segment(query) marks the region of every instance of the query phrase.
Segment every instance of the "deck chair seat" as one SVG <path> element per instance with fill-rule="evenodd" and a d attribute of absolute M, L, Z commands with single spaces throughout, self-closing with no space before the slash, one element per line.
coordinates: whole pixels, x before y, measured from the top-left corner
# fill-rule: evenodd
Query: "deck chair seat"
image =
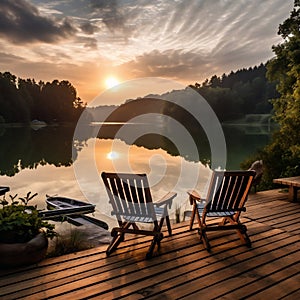
<path fill-rule="evenodd" d="M 156 220 L 159 220 L 164 217 L 164 211 L 165 211 L 164 207 L 156 207 L 154 204 L 154 217 L 139 216 L 125 215 L 123 216 L 126 221 L 129 222 L 133 222 L 148 223 L 152 223 Z"/>
<path fill-rule="evenodd" d="M 220 212 L 218 211 L 214 212 L 212 211 L 207 213 L 207 216 L 210 217 L 220 217 L 233 216 L 235 213 L 234 209 L 229 211 L 224 211 Z M 196 201 L 196 206 L 199 214 L 202 215 L 203 211 L 205 207 L 205 202 L 203 203 L 197 203 Z"/>
<path fill-rule="evenodd" d="M 206 199 L 201 199 L 201 197 L 197 191 L 188 191 L 190 202 L 193 207 L 190 223 L 190 229 L 191 231 L 196 217 L 198 222 L 198 231 L 201 240 L 208 251 L 211 247 L 207 235 L 207 231 L 228 230 L 236 230 L 240 238 L 247 246 L 251 246 L 251 242 L 249 237 L 247 234 L 247 227 L 240 222 L 240 213 L 246 211 L 245 205 L 251 186 L 253 180 L 256 173 L 252 170 L 246 171 L 214 171 L 210 183 Z M 207 223 L 207 218 L 221 218 L 221 221 L 217 223 Z"/>
<path fill-rule="evenodd" d="M 224 212 L 211 212 L 207 213 L 207 216 L 210 217 L 224 217 L 233 216 L 235 213 L 235 211 L 226 211 Z"/>
<path fill-rule="evenodd" d="M 151 258 L 156 245 L 160 248 L 160 243 L 164 236 L 161 230 L 165 219 L 169 235 L 171 235 L 172 231 L 169 218 L 168 208 L 171 208 L 172 200 L 176 197 L 176 193 L 169 193 L 157 202 L 153 202 L 146 174 L 111 173 L 103 172 L 101 175 L 108 194 L 110 204 L 112 205 L 112 215 L 116 216 L 119 226 L 112 229 L 111 234 L 113 238 L 105 253 L 109 256 L 118 246 L 124 239 L 126 234 L 137 234 L 149 236 L 153 236 L 150 246 L 146 255 L 146 258 Z M 140 229 L 137 224 L 138 223 L 153 224 L 153 229 Z"/>

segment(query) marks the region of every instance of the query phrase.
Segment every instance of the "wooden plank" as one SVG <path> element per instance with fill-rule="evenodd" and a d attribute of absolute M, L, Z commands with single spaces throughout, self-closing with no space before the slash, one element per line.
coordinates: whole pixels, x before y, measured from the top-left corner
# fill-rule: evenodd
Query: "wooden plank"
<path fill-rule="evenodd" d="M 195 235 L 195 242 L 197 246 L 198 247 L 202 248 L 202 247 L 199 243 L 199 241 L 196 234 L 192 232 L 193 233 L 190 233 Z M 33 282 L 28 282 L 28 286 L 27 288 L 32 292 L 33 287 L 32 284 L 34 284 L 34 279 Z M 191 240 L 187 237 L 186 236 L 187 241 L 183 241 L 183 244 L 187 246 L 190 241 Z M 156 262 L 159 266 L 158 265 L 159 270 L 161 267 L 160 263 L 164 262 L 166 259 L 164 258 L 163 260 Z M 65 278 L 69 278 L 70 274 L 65 274 L 65 273 L 66 272 L 62 271 L 64 274 L 64 278 L 62 280 Z M 144 259 L 143 255 L 140 255 L 140 260 L 143 264 L 144 260 Z M 102 270 L 97 271 L 105 277 L 106 275 Z M 132 266 L 135 271 L 136 269 L 136 261 L 135 259 L 133 266 Z M 47 280 L 48 284 L 50 284 L 50 278 L 48 274 L 47 276 Z M 111 267 L 112 270 L 108 269 L 109 273 L 110 271 L 110 277 L 113 271 L 115 270 Z M 63 282 L 60 282 L 58 280 L 54 286 L 58 284 L 63 284 Z M 193 252 L 196 252 L 198 255 L 199 249 L 199 248 Z M 117 277 L 119 274 L 119 270 L 116 270 Z M 175 245 L 174 244 L 169 246 L 172 248 L 173 249 Z M 21 287 L 18 283 L 18 288 L 20 291 Z M 75 269 L 72 270 L 72 272 L 76 273 Z M 51 286 L 47 285 L 47 288 L 51 288 Z M 178 243 L 177 238 L 176 240 L 176 246 Z M 43 286 L 42 290 L 46 288 Z M 185 249 L 183 245 L 182 249 Z M 188 253 L 191 250 L 187 250 Z M 121 262 L 125 262 L 122 259 Z M 26 294 L 22 294 L 23 297 Z M 129 270 L 127 269 L 127 271 L 131 271 Z M 172 258 L 173 257 L 169 258 L 172 259 Z M 118 262 L 120 262 L 119 259 Z M 112 266 L 112 264 L 109 265 Z M 127 265 L 123 266 L 126 267 L 126 266 Z M 247 249 L 246 247 L 245 250 Z M 172 261 L 171 264 L 172 266 Z M 74 279 L 76 278 L 71 278 Z"/>
<path fill-rule="evenodd" d="M 137 262 L 134 267 L 139 271 L 128 274 L 124 269 L 126 275 L 121 278 L 109 279 L 102 283 L 95 282 L 95 284 L 87 290 L 86 289 L 84 294 L 89 298 L 96 294 L 96 297 L 100 296 L 101 290 L 103 293 L 103 284 L 107 285 L 111 288 L 109 294 L 103 294 L 101 297 L 122 296 L 127 295 L 132 288 L 141 289 L 141 279 L 144 279 L 147 285 L 153 285 L 157 286 L 159 281 L 163 279 L 168 281 L 172 276 L 177 279 L 179 270 L 182 270 L 183 274 L 181 277 L 181 281 L 186 282 L 186 274 L 187 270 L 190 272 L 199 268 L 203 268 L 203 260 L 206 267 L 208 260 L 216 263 L 216 259 L 214 257 L 201 247 L 200 251 L 187 252 L 182 258 L 177 258 L 174 262 L 174 257 L 168 264 L 163 256 L 156 258 L 161 260 L 162 262 L 151 267 L 148 262 L 146 265 L 142 265 L 146 262 L 144 260 L 140 266 Z M 242 251 L 249 252 L 249 248 L 238 245 L 235 250 L 235 253 L 231 256 L 235 257 L 239 253 L 244 252 Z M 74 293 L 71 294 L 76 298 L 80 298 L 84 296 L 81 288 Z M 64 299 L 68 294 L 64 294 L 56 299 Z M 232 252 L 231 248 L 226 247 L 226 251 Z M 161 263 L 165 266 L 162 270 Z M 265 236 L 263 239 L 264 243 L 266 242 Z M 221 254 L 224 250 L 224 247 L 220 252 Z M 187 266 L 191 266 L 188 269 Z M 78 286 L 77 282 L 76 286 Z"/>
<path fill-rule="evenodd" d="M 300 299 L 300 287 L 299 289 L 300 275 L 299 270 L 300 264 L 296 263 L 291 265 L 291 266 L 288 270 L 284 269 L 276 273 L 269 276 L 268 280 L 270 281 L 269 286 L 262 289 L 260 282 L 256 282 L 261 291 L 257 291 L 248 295 L 248 299 L 254 299 L 252 300 L 261 299 L 265 299 L 272 295 L 276 295 L 276 299 L 282 298 L 287 299 Z"/>
<path fill-rule="evenodd" d="M 144 259 L 145 252 L 149 245 L 149 237 L 129 237 L 110 258 L 105 255 L 106 245 L 96 248 L 55 258 L 47 259 L 36 265 L 5 271 L 0 271 L 0 298 L 9 300 L 18 298 L 29 299 L 41 299 L 45 298 L 64 299 L 76 299 L 81 298 L 98 299 L 111 298 L 143 299 L 145 296 L 154 299 L 187 297 L 191 299 L 228 298 L 234 299 L 241 298 L 246 295 L 253 298 L 257 295 L 262 298 L 274 293 L 288 299 L 296 299 L 299 294 L 300 288 L 296 284 L 299 280 L 300 255 L 299 226 L 300 208 L 298 204 L 290 203 L 284 200 L 288 196 L 273 190 L 250 195 L 248 200 L 247 211 L 241 219 L 247 226 L 253 245 L 252 249 L 243 246 L 235 232 L 212 232 L 208 234 L 212 247 L 212 252 L 208 253 L 200 242 L 197 230 L 188 231 L 189 222 L 172 225 L 174 233 L 172 237 L 167 237 L 162 241 L 159 256 L 149 260 Z"/>
<path fill-rule="evenodd" d="M 252 218 L 256 220 L 261 219 L 269 219 L 281 214 L 285 214 L 292 213 L 296 210 L 299 211 L 300 207 L 296 207 L 291 203 L 286 203 L 282 201 L 280 201 L 278 207 L 275 207 L 273 202 L 272 204 L 268 206 L 267 202 L 257 207 L 258 206 L 252 207 L 247 209 L 246 213 L 244 215 L 248 216 L 252 216 Z"/>
<path fill-rule="evenodd" d="M 290 224 L 296 223 L 298 219 L 299 221 L 300 215 L 300 211 L 295 211 L 290 213 L 284 214 L 285 213 L 279 214 L 277 214 L 277 215 L 270 218 L 264 218 L 256 219 L 256 221 L 263 222 L 263 223 L 276 228 L 286 228 L 283 230 L 289 231 L 287 227 Z"/>
<path fill-rule="evenodd" d="M 294 177 L 282 178 L 274 179 L 273 182 L 278 184 L 287 185 L 289 189 L 289 200 L 295 202 L 297 201 L 297 193 L 300 188 L 300 176 L 298 176 Z"/>
<path fill-rule="evenodd" d="M 181 273 L 181 269 L 176 267 L 174 270 L 169 270 L 163 274 L 165 276 L 160 275 L 155 277 L 153 276 L 145 282 L 138 282 L 135 284 L 130 286 L 130 290 L 124 287 L 120 290 L 108 294 L 100 295 L 110 297 L 113 295 L 117 295 L 118 297 L 126 295 L 125 299 L 139 299 L 143 298 L 142 296 L 146 291 L 148 296 L 155 293 L 158 297 L 158 299 L 163 295 L 168 299 L 174 299 L 179 297 L 180 292 L 177 290 L 182 290 L 183 286 L 181 285 L 194 279 L 194 276 L 197 276 L 198 270 L 202 270 L 200 276 L 201 278 L 201 274 L 207 275 L 214 272 L 219 266 L 223 267 L 226 260 L 234 257 L 242 252 L 244 253 L 249 252 L 247 251 L 243 252 L 240 248 L 231 254 L 227 253 L 219 254 L 221 259 L 216 263 L 216 258 L 209 257 L 213 261 L 209 265 L 206 257 L 202 263 L 198 265 L 193 261 L 189 261 L 190 257 L 187 257 L 188 265 L 183 268 L 184 269 Z M 169 288 L 175 287 L 174 295 L 170 296 L 166 290 L 167 286 Z M 130 294 L 134 287 L 136 288 L 135 294 Z M 266 242 L 265 238 L 261 240 L 262 244 Z M 208 294 L 204 299 L 209 299 Z M 226 269 L 224 272 L 227 273 Z M 210 279 L 212 282 L 213 278 Z M 197 297 L 193 299 L 198 299 Z M 199 256 L 199 252 L 197 255 Z M 138 298 L 138 294 L 140 297 Z"/>
<path fill-rule="evenodd" d="M 221 297 L 231 290 L 241 288 L 247 288 L 247 285 L 252 281 L 254 276 L 255 280 L 260 279 L 260 269 L 266 265 L 270 268 L 269 273 L 274 272 L 284 256 L 286 259 L 286 253 L 290 253 L 291 245 L 295 253 L 289 254 L 291 256 L 290 263 L 292 264 L 295 257 L 299 257 L 298 248 L 300 244 L 295 237 L 291 239 L 291 244 L 284 247 L 275 242 L 264 247 L 264 252 L 259 252 L 255 257 L 246 255 L 249 253 L 238 255 L 219 264 L 217 269 L 215 265 L 213 269 L 209 267 L 203 266 L 198 268 L 193 272 L 189 273 L 185 280 L 179 281 L 179 277 L 175 278 L 175 280 L 168 280 L 167 285 L 168 289 L 166 291 L 166 286 L 157 285 L 157 290 L 161 290 L 165 297 L 172 299 L 186 296 L 190 296 L 185 299 L 200 299 L 205 298 L 209 299 Z M 262 270 L 262 274 L 266 274 L 266 270 Z M 273 259 L 270 259 L 271 254 Z"/>
<path fill-rule="evenodd" d="M 280 283 L 287 278 L 287 269 L 289 270 L 289 274 L 292 275 L 297 274 L 299 271 L 300 262 L 293 263 L 293 259 L 300 256 L 297 254 L 289 254 L 283 258 L 280 257 L 271 263 L 267 263 L 262 265 L 258 265 L 254 273 L 247 270 L 247 274 L 243 273 L 231 277 L 222 281 L 217 284 L 213 284 L 183 298 L 186 299 L 195 299 L 200 298 L 205 295 L 211 298 L 223 298 L 240 299 L 248 297 L 249 295 L 253 295 L 257 299 L 266 299 L 263 297 L 260 298 L 256 295 L 262 290 L 267 290 L 268 287 L 272 287 L 272 295 L 277 297 L 279 296 L 280 288 L 276 288 L 274 283 Z M 297 284 L 294 283 L 294 289 L 298 288 Z M 285 292 L 285 294 L 288 293 L 288 286 Z M 270 290 L 269 295 L 270 297 Z"/>
<path fill-rule="evenodd" d="M 295 186 L 300 188 L 300 176 L 294 176 L 296 177 L 291 177 L 283 178 L 273 179 L 273 182 L 279 184 L 286 185 L 290 185 Z"/>
<path fill-rule="evenodd" d="M 108 270 L 113 270 L 125 265 L 126 267 L 126 257 L 122 257 L 121 261 L 118 256 L 115 260 L 113 255 L 108 262 L 104 253 L 96 256 L 89 256 L 86 258 L 80 258 L 74 265 L 74 262 L 65 262 L 62 260 L 59 265 L 49 266 L 43 273 L 44 277 L 46 274 L 48 283 L 47 288 L 61 284 L 67 283 L 82 278 L 91 276 L 91 272 L 102 273 Z M 38 285 L 43 283 L 43 278 L 40 278 L 40 270 L 31 273 L 31 279 L 28 279 L 28 274 L 26 271 L 18 278 L 24 282 L 15 282 L 18 286 L 19 290 L 24 289 L 24 290 L 30 288 L 30 292 L 33 292 L 37 289 L 42 288 Z M 13 285 L 9 288 L 5 286 L 14 278 L 14 273 L 12 275 L 4 279 L 0 279 L 0 286 L 5 289 L 7 293 L 15 288 Z M 190 235 L 190 232 L 183 230 L 180 237 L 176 239 L 177 249 L 183 248 L 190 243 L 184 241 L 180 243 L 180 241 L 186 234 Z M 129 254 L 128 249 L 121 249 L 122 253 Z M 142 262 L 144 260 L 144 256 L 139 258 Z M 198 240 L 193 243 L 198 245 Z M 80 274 L 77 278 L 74 274 Z M 144 247 L 148 248 L 148 245 Z M 117 254 L 120 256 L 120 252 Z M 133 240 L 131 240 L 132 245 Z"/>

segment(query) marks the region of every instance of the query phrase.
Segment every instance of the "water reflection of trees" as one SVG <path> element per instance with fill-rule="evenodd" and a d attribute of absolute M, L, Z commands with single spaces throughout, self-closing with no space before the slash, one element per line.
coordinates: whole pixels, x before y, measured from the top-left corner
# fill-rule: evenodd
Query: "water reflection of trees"
<path fill-rule="evenodd" d="M 181 155 L 186 157 L 186 159 L 195 161 L 199 160 L 199 156 L 192 157 L 189 152 L 188 147 L 180 152 L 176 144 L 173 143 L 162 130 L 160 134 L 138 134 L 138 138 L 134 141 L 128 140 L 129 133 L 136 130 L 141 125 L 131 124 L 126 124 L 122 125 L 104 125 L 99 129 L 92 126 L 86 126 L 85 135 L 80 137 L 73 141 L 74 127 L 60 126 L 48 126 L 35 131 L 30 127 L 2 128 L 0 132 L 1 142 L 0 154 L 2 159 L 0 161 L 0 175 L 14 176 L 18 172 L 23 169 L 33 169 L 43 165 L 53 165 L 57 167 L 66 166 L 70 166 L 77 157 L 78 153 L 84 148 L 88 139 L 95 137 L 101 139 L 115 139 L 116 137 L 129 145 L 133 144 L 144 147 L 148 149 L 162 149 L 166 151 L 171 155 Z M 201 157 L 206 159 L 210 156 L 209 147 L 201 147 Z M 118 134 L 121 127 L 123 131 L 122 135 Z M 196 138 L 204 140 L 198 135 Z M 153 130 L 153 125 L 149 125 Z"/>
<path fill-rule="evenodd" d="M 149 126 L 148 130 L 141 127 L 142 125 L 132 124 L 126 124 L 111 125 L 105 124 L 100 127 L 90 126 L 86 126 L 84 136 L 77 136 L 77 140 L 73 142 L 74 127 L 60 126 L 48 126 L 36 131 L 29 127 L 9 128 L 5 128 L 1 127 L 0 133 L 1 141 L 0 153 L 1 157 L 0 164 L 0 175 L 14 176 L 18 172 L 23 169 L 34 169 L 41 165 L 51 164 L 57 167 L 66 166 L 70 166 L 77 157 L 78 153 L 86 146 L 86 142 L 91 138 L 106 139 L 112 140 L 117 138 L 129 145 L 133 144 L 150 149 L 162 149 L 171 155 L 175 156 L 180 155 L 187 160 L 196 162 L 200 160 L 204 164 L 209 163 L 211 153 L 209 144 L 204 132 L 197 128 L 191 129 L 191 134 L 198 150 L 196 154 L 191 152 L 188 145 L 180 150 L 176 144 L 169 137 L 173 127 L 165 127 L 160 124 L 149 124 L 144 126 Z M 227 168 L 238 168 L 241 161 L 252 154 L 257 149 L 265 145 L 269 139 L 268 135 L 256 136 L 258 135 L 247 135 L 237 127 L 225 127 L 224 130 L 227 146 L 228 159 Z M 140 130 L 137 135 L 137 138 L 133 141 L 129 138 L 131 133 Z M 161 133 L 151 133 L 155 126 L 161 128 L 156 131 Z M 149 133 L 141 134 L 143 131 Z M 122 134 L 119 133 L 122 128 Z"/>
<path fill-rule="evenodd" d="M 152 150 L 157 149 L 162 149 L 172 156 L 177 156 L 179 155 L 190 161 L 198 162 L 199 160 L 204 164 L 209 163 L 211 154 L 209 144 L 206 135 L 202 130 L 194 130 L 193 142 L 198 150 L 196 153 L 192 151 L 189 144 L 181 144 L 179 149 L 177 144 L 170 138 L 172 135 L 176 135 L 176 129 L 169 125 L 167 128 L 160 124 L 145 125 L 127 124 L 122 125 L 102 125 L 97 136 L 98 138 L 105 139 L 112 139 L 117 138 L 129 145 L 133 144 L 142 147 Z M 132 132 L 133 130 L 138 138 L 133 141 L 131 140 Z M 158 127 L 160 128 L 155 130 L 159 133 L 145 133 L 152 130 L 155 132 L 154 127 Z M 145 129 L 146 126 L 151 127 L 150 130 Z"/>
<path fill-rule="evenodd" d="M 0 153 L 1 157 L 0 164 L 0 175 L 14 176 L 17 173 L 22 169 L 32 169 L 36 168 L 40 165 L 50 164 L 58 167 L 63 166 L 70 166 L 72 163 L 72 151 L 74 127 L 56 127 L 48 126 L 36 131 L 29 127 L 6 128 L 2 129 L 1 138 L 1 144 Z"/>
<path fill-rule="evenodd" d="M 180 105 L 173 98 L 173 101 L 157 98 L 146 97 L 128 101 L 117 108 L 107 117 L 106 121 L 111 122 L 124 122 L 121 135 L 117 133 L 121 126 L 101 126 L 98 136 L 100 138 L 114 138 L 116 135 L 127 144 L 133 143 L 139 146 L 143 146 L 149 149 L 162 149 L 173 155 L 180 155 L 191 161 L 200 161 L 204 164 L 209 163 L 211 154 L 208 139 L 199 121 L 191 113 L 195 109 L 201 110 L 201 106 L 191 97 L 185 97 L 186 106 L 189 110 Z M 195 144 L 198 151 L 191 151 L 190 143 Z M 188 135 L 190 138 L 189 143 L 184 143 Z M 140 123 L 137 125 L 130 125 L 131 121 Z M 132 142 L 131 138 L 134 135 L 138 138 Z M 182 92 L 181 97 L 186 96 L 186 92 Z M 177 96 L 179 102 L 184 100 Z M 193 92 L 196 96 L 198 100 L 198 94 Z"/>

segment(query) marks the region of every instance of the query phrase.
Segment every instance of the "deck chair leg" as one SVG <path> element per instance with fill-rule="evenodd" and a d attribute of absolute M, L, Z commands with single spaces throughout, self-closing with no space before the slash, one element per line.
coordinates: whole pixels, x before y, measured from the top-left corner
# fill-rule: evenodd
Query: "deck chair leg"
<path fill-rule="evenodd" d="M 135 230 L 139 230 L 139 227 L 134 223 L 132 223 L 132 225 Z"/>
<path fill-rule="evenodd" d="M 161 241 L 163 238 L 163 234 L 161 233 L 159 233 L 157 237 L 157 245 L 158 251 L 160 249 Z"/>
<path fill-rule="evenodd" d="M 170 221 L 169 216 L 166 216 L 166 222 L 168 230 L 169 235 L 171 236 L 172 235 L 172 231 Z"/>
<path fill-rule="evenodd" d="M 119 244 L 123 241 L 124 241 L 124 233 L 117 234 L 119 233 L 115 232 L 112 231 L 112 235 L 114 236 L 111 242 L 106 251 L 107 256 L 109 256 L 112 252 L 116 250 Z"/>
<path fill-rule="evenodd" d="M 247 229 L 245 225 L 241 225 L 241 226 L 238 230 L 237 228 L 237 232 L 239 236 L 239 237 L 244 244 L 248 247 L 251 247 L 251 241 L 247 233 Z"/>
<path fill-rule="evenodd" d="M 245 243 L 247 247 L 251 248 L 252 244 L 250 239 L 247 233 L 244 233 L 245 239 Z"/>
<path fill-rule="evenodd" d="M 204 229 L 200 227 L 199 230 L 200 239 L 203 243 L 205 248 L 206 248 L 207 251 L 210 251 L 211 247 L 206 233 L 206 230 L 202 230 Z"/>
<path fill-rule="evenodd" d="M 206 234 L 205 232 L 202 236 L 202 239 L 205 247 L 207 251 L 210 251 L 211 249 L 211 247 Z"/>
<path fill-rule="evenodd" d="M 197 208 L 195 203 L 194 205 L 193 203 L 193 208 L 190 221 L 190 228 L 189 228 L 191 231 L 194 223 L 196 213 L 198 214 Z"/>
<path fill-rule="evenodd" d="M 148 251 L 146 255 L 146 259 L 148 259 L 152 258 L 154 249 L 157 243 L 159 249 L 160 243 L 160 242 L 163 238 L 163 234 L 161 233 L 159 233 L 154 236 Z"/>
<path fill-rule="evenodd" d="M 207 251 L 211 251 L 210 250 L 211 247 L 209 242 L 208 239 L 206 231 L 206 225 L 203 225 L 203 224 L 199 215 L 199 214 L 197 210 L 198 225 L 199 223 L 198 233 L 200 237 L 200 241 L 204 244 L 204 248 L 205 247 Z"/>

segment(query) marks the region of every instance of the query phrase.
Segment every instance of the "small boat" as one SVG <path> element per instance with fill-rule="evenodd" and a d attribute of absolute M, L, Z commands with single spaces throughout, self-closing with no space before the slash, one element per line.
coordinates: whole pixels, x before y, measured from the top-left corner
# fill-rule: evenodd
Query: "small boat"
<path fill-rule="evenodd" d="M 95 212 L 95 205 L 82 201 L 74 199 L 63 197 L 56 196 L 52 197 L 53 196 L 47 196 L 46 200 L 47 206 L 48 211 L 40 211 L 39 214 L 43 219 L 59 220 L 63 221 L 67 221 L 72 224 L 78 226 L 89 224 L 94 224 L 107 230 L 109 226 L 105 222 L 95 218 L 84 215 Z"/>
<path fill-rule="evenodd" d="M 10 189 L 11 188 L 7 187 L 0 186 L 0 196 L 4 195 L 4 194 L 10 190 Z"/>
<path fill-rule="evenodd" d="M 72 208 L 75 209 L 75 208 L 83 211 L 86 213 L 88 213 L 84 211 L 93 212 L 94 212 L 95 208 L 95 205 L 82 201 L 74 199 L 64 197 L 54 196 L 47 196 L 46 202 L 47 204 L 47 208 L 50 209 L 68 209 Z"/>

